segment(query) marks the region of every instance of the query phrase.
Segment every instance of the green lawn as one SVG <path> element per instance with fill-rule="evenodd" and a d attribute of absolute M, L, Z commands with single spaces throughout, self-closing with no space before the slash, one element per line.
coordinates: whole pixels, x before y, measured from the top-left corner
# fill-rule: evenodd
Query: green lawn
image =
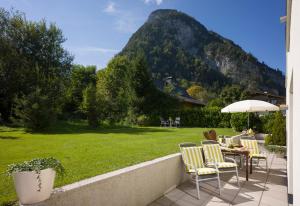
<path fill-rule="evenodd" d="M 123 127 L 107 128 L 91 129 L 82 123 L 61 122 L 58 126 L 46 133 L 40 134 L 27 133 L 22 129 L 16 128 L 0 127 L 0 205 L 8 201 L 15 200 L 16 196 L 14 190 L 12 180 L 5 177 L 4 173 L 8 164 L 32 159 L 38 157 L 47 157 L 52 156 L 62 161 L 67 171 L 65 178 L 56 180 L 55 186 L 59 186 L 104 173 L 155 158 L 173 153 L 178 152 L 178 143 L 191 141 L 192 142 L 200 143 L 202 136 L 202 132 L 208 129 L 198 128 L 178 128 L 140 127 Z M 230 135 L 234 134 L 233 129 L 216 129 L 218 134 L 225 134 Z"/>

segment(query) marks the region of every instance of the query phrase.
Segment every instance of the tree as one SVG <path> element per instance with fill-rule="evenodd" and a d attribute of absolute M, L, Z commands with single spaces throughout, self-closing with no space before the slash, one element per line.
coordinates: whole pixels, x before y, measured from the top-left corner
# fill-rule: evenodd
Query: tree
<path fill-rule="evenodd" d="M 71 65 L 73 58 L 63 47 L 62 45 L 65 40 L 63 36 L 62 31 L 53 24 L 48 24 L 44 21 L 35 22 L 27 21 L 24 15 L 19 12 L 8 12 L 0 8 L 0 86 L 0 112 L 4 120 L 7 122 L 14 113 L 12 109 L 15 97 L 20 97 L 25 98 L 30 96 L 40 89 L 43 94 L 47 94 L 49 101 L 53 101 L 60 102 L 64 95 L 66 83 L 69 77 Z M 58 111 L 55 107 L 52 111 Z M 54 103 L 48 106 L 54 105 L 58 105 Z"/>
<path fill-rule="evenodd" d="M 105 118 L 111 122 L 118 122 L 125 118 L 126 114 L 127 114 L 130 100 L 129 98 L 131 91 L 129 84 L 128 75 L 129 71 L 130 63 L 127 57 L 123 56 L 117 56 L 110 61 L 106 69 L 100 70 L 97 74 L 97 100 L 101 106 L 100 114 Z"/>
<path fill-rule="evenodd" d="M 20 124 L 29 130 L 34 131 L 39 131 L 44 129 L 50 125 L 55 118 L 55 114 L 58 112 L 54 110 L 56 108 L 52 106 L 53 102 L 39 87 L 35 91 L 27 95 L 23 95 L 20 97 L 15 99 L 14 104 L 13 110 L 16 118 L 12 117 L 12 118 L 15 123 Z"/>
<path fill-rule="evenodd" d="M 195 99 L 199 100 L 203 102 L 207 102 L 208 98 L 208 94 L 205 88 L 202 87 L 198 85 L 195 85 L 191 86 L 191 87 L 187 89 L 187 93 L 192 97 Z"/>
<path fill-rule="evenodd" d="M 94 84 L 89 84 L 83 92 L 83 100 L 81 106 L 82 111 L 86 114 L 88 122 L 89 125 L 93 127 L 97 127 L 98 123 L 98 105 L 96 99 L 96 88 Z"/>
<path fill-rule="evenodd" d="M 73 65 L 71 72 L 69 85 L 68 85 L 66 97 L 66 102 L 64 106 L 64 112 L 80 117 L 82 117 L 82 111 L 80 108 L 81 105 L 83 100 L 83 93 L 86 88 L 91 84 L 95 86 L 96 84 L 96 66 L 91 66 Z"/>
<path fill-rule="evenodd" d="M 227 105 L 240 100 L 241 98 L 242 88 L 240 86 L 236 85 L 231 85 L 233 86 L 226 86 L 222 91 L 220 95 L 220 97 L 223 101 L 225 105 Z"/>
<path fill-rule="evenodd" d="M 281 112 L 276 112 L 275 117 L 273 121 L 272 132 L 272 143 L 276 145 L 286 145 L 286 125 L 284 117 Z"/>

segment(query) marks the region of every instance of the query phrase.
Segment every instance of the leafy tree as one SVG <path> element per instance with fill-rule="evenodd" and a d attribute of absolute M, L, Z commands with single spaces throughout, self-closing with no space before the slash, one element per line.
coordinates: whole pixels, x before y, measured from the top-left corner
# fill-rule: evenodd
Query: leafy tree
<path fill-rule="evenodd" d="M 54 121 L 56 112 L 55 107 L 51 106 L 52 100 L 38 87 L 35 91 L 27 95 L 23 95 L 20 97 L 15 99 L 13 111 L 14 111 L 15 117 L 12 117 L 12 120 L 16 123 L 21 125 L 32 131 L 39 131 L 44 129 L 50 125 Z"/>
<path fill-rule="evenodd" d="M 192 97 L 198 100 L 200 100 L 204 102 L 207 102 L 208 98 L 208 93 L 205 88 L 202 87 L 198 85 L 195 85 L 191 86 L 191 87 L 187 89 L 187 93 Z"/>
<path fill-rule="evenodd" d="M 209 107 L 220 107 L 221 108 L 225 106 L 225 105 L 222 99 L 220 98 L 213 98 L 215 99 L 211 99 L 207 105 Z"/>
<path fill-rule="evenodd" d="M 128 76 L 128 72 L 130 63 L 127 57 L 123 56 L 117 56 L 110 61 L 106 69 L 100 70 L 97 74 L 98 79 L 97 80 L 97 98 L 99 102 L 101 109 L 101 115 L 105 118 L 111 122 L 118 122 L 125 118 L 127 113 L 130 101 L 129 97 L 131 92 L 132 92 L 129 85 Z"/>
<path fill-rule="evenodd" d="M 81 106 L 83 99 L 83 93 L 86 88 L 91 84 L 95 86 L 96 84 L 96 66 L 90 66 L 74 65 L 71 71 L 70 82 L 68 86 L 66 97 L 66 102 L 64 108 L 65 112 L 72 114 L 76 114 L 80 115 L 77 117 L 82 117 L 80 106 Z"/>
<path fill-rule="evenodd" d="M 223 101 L 225 105 L 227 105 L 240 100 L 241 98 L 242 88 L 240 86 L 236 85 L 231 85 L 233 86 L 226 86 L 222 91 L 220 95 L 220 97 Z"/>
<path fill-rule="evenodd" d="M 275 117 L 273 122 L 272 131 L 272 143 L 276 145 L 286 145 L 286 126 L 285 119 L 281 112 L 276 112 Z"/>
<path fill-rule="evenodd" d="M 47 106 L 58 105 L 52 102 L 60 102 L 64 95 L 65 85 L 70 73 L 70 69 L 73 58 L 62 46 L 65 39 L 60 29 L 53 24 L 48 24 L 44 21 L 34 22 L 28 21 L 22 13 L 18 12 L 8 12 L 0 8 L 0 98 L 0 112 L 4 120 L 8 121 L 11 115 L 15 115 L 12 109 L 15 97 L 29 98 L 33 98 L 32 95 L 41 89 L 42 95 L 46 95 L 51 103 Z M 52 108 L 52 111 L 60 111 L 56 108 Z M 41 76 L 44 78 L 39 78 Z"/>
<path fill-rule="evenodd" d="M 96 99 L 96 88 L 94 84 L 90 84 L 83 92 L 83 100 L 81 106 L 82 111 L 86 114 L 88 120 L 88 124 L 93 127 L 97 127 L 98 123 L 98 106 Z"/>

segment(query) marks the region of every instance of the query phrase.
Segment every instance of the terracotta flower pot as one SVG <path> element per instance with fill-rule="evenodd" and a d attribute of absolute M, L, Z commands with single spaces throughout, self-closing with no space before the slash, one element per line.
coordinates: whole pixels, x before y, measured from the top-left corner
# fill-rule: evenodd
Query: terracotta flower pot
<path fill-rule="evenodd" d="M 49 168 L 50 169 L 45 169 L 40 171 L 40 174 L 38 174 L 34 171 L 17 172 L 13 173 L 13 177 L 17 195 L 21 204 L 32 204 L 43 201 L 49 198 L 52 192 L 54 184 L 55 176 L 56 172 L 53 169 Z"/>

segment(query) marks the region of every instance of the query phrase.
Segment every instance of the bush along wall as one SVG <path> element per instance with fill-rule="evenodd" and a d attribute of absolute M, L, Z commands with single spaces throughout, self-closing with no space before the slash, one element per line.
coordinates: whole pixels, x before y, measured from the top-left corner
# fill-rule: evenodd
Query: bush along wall
<path fill-rule="evenodd" d="M 231 127 L 230 122 L 230 120 L 231 114 L 225 113 L 221 113 L 221 108 L 217 107 L 202 107 L 204 108 L 185 109 L 169 111 L 167 111 L 163 114 L 157 114 L 151 115 L 151 120 L 152 123 L 157 122 L 159 125 L 159 118 L 160 116 L 165 119 L 167 120 L 170 118 L 175 119 L 176 117 L 180 117 L 181 119 L 181 125 L 185 127 L 205 127 L 210 128 L 227 127 Z"/>

